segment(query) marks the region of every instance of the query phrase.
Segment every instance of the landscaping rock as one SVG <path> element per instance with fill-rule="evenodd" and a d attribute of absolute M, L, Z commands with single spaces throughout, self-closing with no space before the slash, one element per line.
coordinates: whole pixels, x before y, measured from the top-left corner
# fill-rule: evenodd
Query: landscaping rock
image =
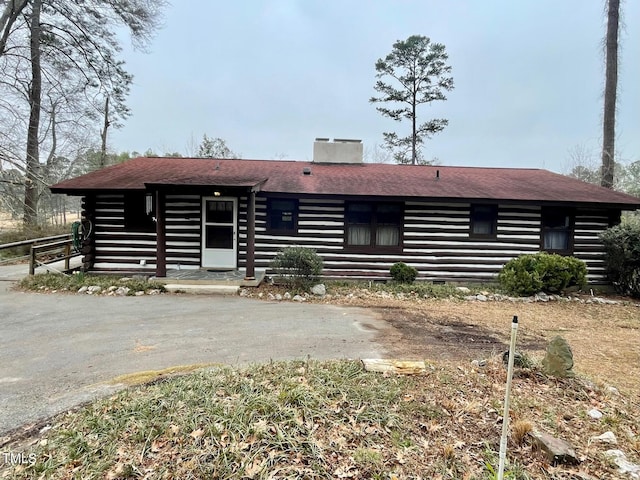
<path fill-rule="evenodd" d="M 560 336 L 556 336 L 547 347 L 545 356 L 542 362 L 542 370 L 547 375 L 561 378 L 574 376 L 574 372 L 571 370 L 574 365 L 572 351 L 565 339 Z"/>
<path fill-rule="evenodd" d="M 592 437 L 591 438 L 590 440 L 602 443 L 615 445 L 618 443 L 616 437 L 614 433 L 610 431 L 607 431 L 601 435 Z"/>
<path fill-rule="evenodd" d="M 93 286 L 89 286 L 87 290 L 87 293 L 90 294 L 94 294 L 99 293 L 102 291 L 102 287 L 95 285 Z"/>
<path fill-rule="evenodd" d="M 284 296 L 283 297 L 284 300 L 291 300 L 292 297 L 290 293 L 289 292 L 285 292 Z"/>
<path fill-rule="evenodd" d="M 534 296 L 536 301 L 547 302 L 549 301 L 549 296 L 544 292 L 540 292 Z"/>
<path fill-rule="evenodd" d="M 640 465 L 634 464 L 628 461 L 625 454 L 620 450 L 615 449 L 611 450 L 607 450 L 605 453 L 605 456 L 610 459 L 613 463 L 617 465 L 619 473 L 624 474 L 628 474 L 630 478 L 635 479 L 640 479 Z"/>
<path fill-rule="evenodd" d="M 484 302 L 486 302 L 488 299 L 486 295 L 482 294 L 477 294 L 475 298 L 479 301 Z"/>
<path fill-rule="evenodd" d="M 282 295 L 278 293 L 278 294 L 275 295 L 275 300 L 280 301 L 284 300 Z"/>
<path fill-rule="evenodd" d="M 87 292 L 88 288 L 87 286 L 81 286 L 77 292 L 79 294 L 83 294 Z"/>
<path fill-rule="evenodd" d="M 267 299 L 270 300 L 276 300 L 276 296 L 273 294 L 269 292 L 267 295 Z"/>
<path fill-rule="evenodd" d="M 134 295 L 137 296 L 141 296 L 145 295 L 145 292 L 143 291 L 136 291 Z"/>
<path fill-rule="evenodd" d="M 125 296 L 129 294 L 130 290 L 130 288 L 122 286 L 120 288 L 119 286 L 115 292 L 115 294 L 121 296 Z"/>
<path fill-rule="evenodd" d="M 570 465 L 576 465 L 580 463 L 573 446 L 566 441 L 552 436 L 542 431 L 534 430 L 529 433 L 534 440 L 534 444 L 544 452 L 549 462 L 554 466 L 561 464 Z"/>
<path fill-rule="evenodd" d="M 294 301 L 299 302 L 303 302 L 307 300 L 303 297 L 304 296 L 299 295 L 295 295 L 292 299 Z"/>
<path fill-rule="evenodd" d="M 456 287 L 456 290 L 463 293 L 470 293 L 471 290 L 467 287 Z"/>
<path fill-rule="evenodd" d="M 148 295 L 158 295 L 162 292 L 158 289 L 152 289 L 148 291 Z"/>
<path fill-rule="evenodd" d="M 119 287 L 112 285 L 107 288 L 108 293 L 109 292 L 114 292 Z"/>
<path fill-rule="evenodd" d="M 594 409 L 589 410 L 587 413 L 591 418 L 596 419 L 601 419 L 603 416 L 602 412 L 594 408 Z"/>
<path fill-rule="evenodd" d="M 247 297 L 249 295 L 249 291 L 245 288 L 239 291 L 239 296 L 243 297 Z"/>
<path fill-rule="evenodd" d="M 311 289 L 311 293 L 316 296 L 324 297 L 326 294 L 326 286 L 323 284 L 316 284 L 318 285 L 314 285 Z"/>

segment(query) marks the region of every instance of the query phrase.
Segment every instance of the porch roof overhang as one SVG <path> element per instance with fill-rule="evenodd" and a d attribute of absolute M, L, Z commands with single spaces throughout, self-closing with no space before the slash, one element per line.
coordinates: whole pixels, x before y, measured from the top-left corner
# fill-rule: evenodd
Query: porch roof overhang
<path fill-rule="evenodd" d="M 238 191 L 253 192 L 260 192 L 267 178 L 257 179 L 235 179 L 221 178 L 203 179 L 186 177 L 177 179 L 163 179 L 163 181 L 153 182 L 145 182 L 144 185 L 147 190 L 171 190 L 178 191 L 209 190 L 217 188 L 224 189 L 230 189 Z"/>

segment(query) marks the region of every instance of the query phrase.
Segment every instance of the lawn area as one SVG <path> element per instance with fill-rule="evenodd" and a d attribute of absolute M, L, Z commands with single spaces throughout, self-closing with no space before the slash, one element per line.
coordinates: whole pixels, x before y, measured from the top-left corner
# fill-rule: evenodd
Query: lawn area
<path fill-rule="evenodd" d="M 126 390 L 56 419 L 51 428 L 26 451 L 36 462 L 5 471 L 2 478 L 110 478 L 260 478 L 491 479 L 497 462 L 506 371 L 499 361 L 491 361 L 484 367 L 431 364 L 424 375 L 400 376 L 366 372 L 358 361 L 321 362 L 297 361 L 253 366 L 244 369 L 218 368 Z M 640 411 L 637 403 L 579 378 L 564 380 L 547 379 L 535 370 L 518 370 L 513 386 L 512 425 L 509 445 L 507 479 L 557 479 L 620 478 L 615 466 L 603 455 L 610 446 L 591 440 L 605 431 L 612 431 L 630 460 L 638 461 L 640 452 Z M 527 433 L 534 426 L 573 442 L 582 464 L 572 467 L 552 467 L 532 445 Z M 586 413 L 596 406 L 605 416 L 595 421 Z"/>

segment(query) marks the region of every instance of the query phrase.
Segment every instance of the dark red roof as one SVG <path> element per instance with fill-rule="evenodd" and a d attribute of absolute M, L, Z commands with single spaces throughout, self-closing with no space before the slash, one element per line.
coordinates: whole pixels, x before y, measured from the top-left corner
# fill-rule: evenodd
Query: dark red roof
<path fill-rule="evenodd" d="M 436 166 L 415 166 L 384 164 L 320 164 L 308 162 L 264 160 L 161 158 L 138 158 L 56 184 L 50 188 L 55 193 L 82 194 L 91 191 L 142 189 L 156 185 L 260 187 L 263 192 L 323 195 L 393 197 L 415 197 L 429 199 L 501 200 L 610 204 L 627 209 L 640 208 L 640 199 L 541 169 L 491 168 Z M 303 174 L 305 169 L 310 170 L 310 175 Z"/>

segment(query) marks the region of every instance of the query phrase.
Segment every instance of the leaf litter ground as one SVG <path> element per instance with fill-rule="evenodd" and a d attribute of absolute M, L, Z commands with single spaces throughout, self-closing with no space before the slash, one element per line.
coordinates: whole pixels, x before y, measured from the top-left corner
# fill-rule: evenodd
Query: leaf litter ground
<path fill-rule="evenodd" d="M 603 454 L 608 448 L 622 449 L 633 463 L 640 463 L 640 404 L 638 400 L 640 308 L 632 303 L 617 305 L 590 305 L 571 303 L 466 302 L 455 300 L 369 298 L 366 294 L 348 297 L 332 298 L 332 302 L 375 308 L 390 326 L 378 334 L 391 357 L 427 359 L 429 367 L 425 375 L 406 377 L 365 372 L 360 362 L 291 362 L 252 366 L 244 369 L 219 368 L 136 387 L 54 419 L 51 429 L 31 440 L 26 452 L 36 454 L 36 464 L 3 469 L 2 478 L 270 478 L 491 479 L 497 460 L 506 373 L 498 355 L 507 345 L 512 314 L 520 316 L 519 349 L 535 360 L 533 368 L 517 370 L 513 388 L 507 479 L 626 479 Z M 550 379 L 540 374 L 535 361 L 541 358 L 547 341 L 557 334 L 565 336 L 573 349 L 578 377 L 564 380 Z M 572 443 L 582 463 L 575 467 L 552 466 L 532 445 L 527 433 L 534 426 Z M 619 443 L 613 447 L 592 439 L 606 431 L 613 431 Z M 596 407 L 604 416 L 593 420 L 587 412 Z M 474 359 L 489 359 L 483 368 L 470 362 Z"/>

